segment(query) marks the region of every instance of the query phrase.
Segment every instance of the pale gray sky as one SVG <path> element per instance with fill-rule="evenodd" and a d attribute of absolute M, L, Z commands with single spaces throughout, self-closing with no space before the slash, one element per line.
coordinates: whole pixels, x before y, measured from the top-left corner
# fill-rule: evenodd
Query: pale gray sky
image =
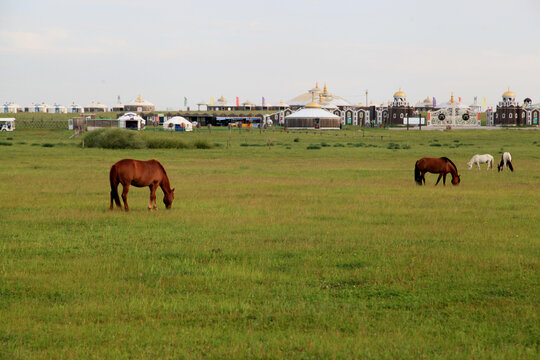
<path fill-rule="evenodd" d="M 470 104 L 475 96 L 486 97 L 488 104 L 495 105 L 509 85 L 520 101 L 527 96 L 540 103 L 540 0 L 466 0 L 353 1 L 343 0 L 205 1 L 125 0 L 61 1 L 0 0 L 0 63 L 2 71 L 0 86 L 0 102 L 13 101 L 23 106 L 36 102 L 69 104 L 73 101 L 85 105 L 94 100 L 113 106 L 119 94 L 125 103 L 140 94 L 161 109 L 182 107 L 185 95 L 191 107 L 201 100 L 209 101 L 223 95 L 232 102 L 235 96 L 260 104 L 262 95 L 272 104 L 287 100 L 314 86 L 315 81 L 327 82 L 329 90 L 355 103 L 365 102 L 364 90 L 369 89 L 369 98 L 377 103 L 390 99 L 400 85 L 412 104 L 428 96 L 435 96 L 439 102 L 448 100 L 452 91 Z"/>

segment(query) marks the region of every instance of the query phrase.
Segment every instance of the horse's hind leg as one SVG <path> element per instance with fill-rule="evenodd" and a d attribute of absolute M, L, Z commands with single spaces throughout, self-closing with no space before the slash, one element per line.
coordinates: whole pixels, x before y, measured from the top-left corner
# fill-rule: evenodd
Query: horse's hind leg
<path fill-rule="evenodd" d="M 123 199 L 125 211 L 130 211 L 129 206 L 127 200 L 127 195 L 129 190 L 130 184 L 128 183 L 124 185 L 123 186 L 122 199 Z"/>
<path fill-rule="evenodd" d="M 444 174 L 443 177 L 443 184 L 444 186 L 446 182 L 446 178 L 447 174 Z"/>
<path fill-rule="evenodd" d="M 437 181 L 435 185 L 439 185 L 438 184 L 440 181 L 443 175 L 441 174 L 440 173 Z"/>

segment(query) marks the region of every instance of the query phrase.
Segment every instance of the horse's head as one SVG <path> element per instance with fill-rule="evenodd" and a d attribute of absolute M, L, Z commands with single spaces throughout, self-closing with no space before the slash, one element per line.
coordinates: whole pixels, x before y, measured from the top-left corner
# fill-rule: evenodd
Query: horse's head
<path fill-rule="evenodd" d="M 452 181 L 451 181 L 453 185 L 458 185 L 460 182 L 460 177 L 461 176 L 457 175 L 453 177 L 452 176 Z"/>
<path fill-rule="evenodd" d="M 467 164 L 469 170 L 473 169 L 472 168 L 473 162 L 471 161 L 470 160 Z"/>
<path fill-rule="evenodd" d="M 174 198 L 174 194 L 175 188 L 173 188 L 169 193 L 165 193 L 164 196 L 163 201 L 167 209 L 170 209 L 172 205 Z"/>

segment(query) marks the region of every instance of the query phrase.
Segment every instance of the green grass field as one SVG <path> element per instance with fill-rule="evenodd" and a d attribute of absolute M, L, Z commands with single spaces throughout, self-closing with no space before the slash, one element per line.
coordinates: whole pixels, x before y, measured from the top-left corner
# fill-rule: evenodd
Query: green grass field
<path fill-rule="evenodd" d="M 81 138 L 70 139 L 72 131 L 26 130 L 0 134 L 0 359 L 104 359 L 253 358 L 350 359 L 537 359 L 539 355 L 540 161 L 540 132 L 532 130 L 466 131 L 402 131 L 350 128 L 335 132 L 223 131 L 179 133 L 144 131 L 144 138 L 184 138 L 188 143 L 200 138 L 215 146 L 211 149 L 166 149 L 110 150 L 80 147 Z M 128 158 L 160 160 L 177 192 L 172 210 L 166 211 L 158 189 L 158 211 L 147 212 L 149 190 L 132 188 L 129 193 L 131 212 L 109 211 L 108 169 L 115 161 Z M 434 186 L 436 175 L 426 174 L 427 187 L 416 186 L 413 175 L 414 161 L 425 156 L 447 156 L 455 162 L 462 177 L 460 186 Z M 513 153 L 515 173 L 467 170 L 466 163 L 473 154 L 491 153 L 498 161 L 503 150 Z"/>

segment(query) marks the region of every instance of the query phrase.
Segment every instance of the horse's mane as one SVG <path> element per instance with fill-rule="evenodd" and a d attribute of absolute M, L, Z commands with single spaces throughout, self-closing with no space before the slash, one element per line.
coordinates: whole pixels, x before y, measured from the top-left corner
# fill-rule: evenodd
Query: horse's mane
<path fill-rule="evenodd" d="M 441 159 L 443 159 L 451 163 L 454 167 L 457 173 L 458 171 L 457 167 L 449 158 L 445 157 L 441 157 Z"/>

